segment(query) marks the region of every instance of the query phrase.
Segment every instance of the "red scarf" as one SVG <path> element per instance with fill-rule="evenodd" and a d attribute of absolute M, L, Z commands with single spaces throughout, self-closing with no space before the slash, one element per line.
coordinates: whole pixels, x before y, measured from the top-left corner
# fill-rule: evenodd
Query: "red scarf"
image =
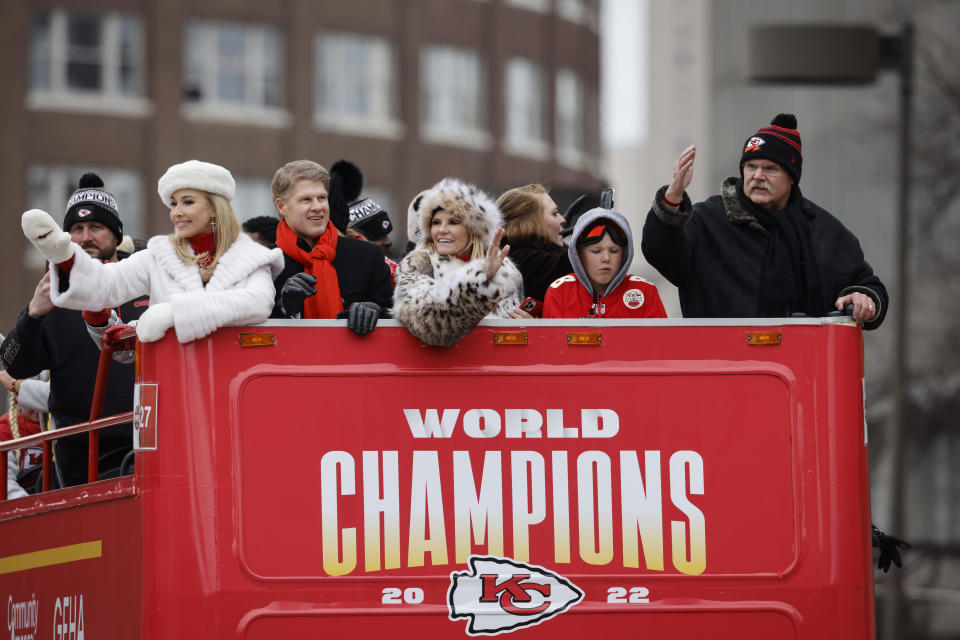
<path fill-rule="evenodd" d="M 282 219 L 277 228 L 277 245 L 284 253 L 304 266 L 304 271 L 317 279 L 317 294 L 309 297 L 304 301 L 304 319 L 326 319 L 335 318 L 337 314 L 343 310 L 337 274 L 332 264 L 336 254 L 338 235 L 333 224 L 328 222 L 326 229 L 318 239 L 312 250 L 308 252 L 297 245 L 298 236 Z"/>
<path fill-rule="evenodd" d="M 187 239 L 195 254 L 198 258 L 198 264 L 201 269 L 207 269 L 213 262 L 216 251 L 216 242 L 214 232 L 208 232 L 191 237 Z"/>

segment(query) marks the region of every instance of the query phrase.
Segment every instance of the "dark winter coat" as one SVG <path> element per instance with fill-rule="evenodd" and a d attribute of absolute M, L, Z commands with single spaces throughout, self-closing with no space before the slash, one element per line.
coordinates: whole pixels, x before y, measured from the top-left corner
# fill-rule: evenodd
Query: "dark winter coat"
<path fill-rule="evenodd" d="M 524 296 L 543 301 L 548 287 L 557 279 L 573 271 L 568 255 L 566 246 L 553 244 L 536 244 L 521 242 L 508 242 L 510 247 L 509 256 L 521 273 L 523 280 Z"/>
<path fill-rule="evenodd" d="M 49 409 L 58 428 L 89 420 L 100 353 L 97 346 L 88 334 L 81 311 L 55 308 L 40 318 L 31 318 L 26 307 L 19 315 L 15 326 L 0 347 L 0 355 L 9 374 L 17 379 L 30 377 L 45 369 L 50 369 Z M 133 410 L 134 365 L 111 362 L 102 416 Z M 58 463 L 71 484 L 85 482 L 87 435 L 80 435 L 58 441 L 56 452 Z M 100 430 L 100 454 L 111 450 L 132 448 L 132 432 L 130 424 Z M 148 298 L 144 296 L 125 303 L 118 308 L 118 314 L 124 323 L 137 319 L 147 309 Z"/>
<path fill-rule="evenodd" d="M 741 203 L 736 192 L 736 178 L 728 178 L 722 185 L 721 193 L 693 206 L 686 193 L 679 210 L 670 209 L 662 202 L 666 186 L 658 191 L 645 223 L 641 247 L 646 260 L 678 288 L 683 317 L 757 317 L 762 270 L 769 233 Z M 865 329 L 876 329 L 883 321 L 889 301 L 886 289 L 865 259 L 857 238 L 830 213 L 804 198 L 799 206 L 811 226 L 811 238 L 822 290 L 822 315 L 835 310 L 834 303 L 838 297 L 855 292 L 865 293 L 874 301 L 877 310 L 873 320 L 864 324 Z"/>
<path fill-rule="evenodd" d="M 392 304 L 393 292 L 390 270 L 384 260 L 384 254 L 377 245 L 353 238 L 340 236 L 337 240 L 337 248 L 336 255 L 332 263 L 336 270 L 342 303 L 345 311 L 355 302 L 373 301 L 381 307 L 381 317 L 387 317 L 388 311 Z M 271 317 L 276 318 L 286 317 L 280 307 L 280 295 L 283 284 L 293 275 L 304 271 L 303 265 L 284 253 L 284 269 L 274 281 L 276 292 L 275 304 Z M 311 250 L 302 239 L 298 239 L 298 246 L 307 251 Z M 340 317 L 346 317 L 345 312 Z"/>

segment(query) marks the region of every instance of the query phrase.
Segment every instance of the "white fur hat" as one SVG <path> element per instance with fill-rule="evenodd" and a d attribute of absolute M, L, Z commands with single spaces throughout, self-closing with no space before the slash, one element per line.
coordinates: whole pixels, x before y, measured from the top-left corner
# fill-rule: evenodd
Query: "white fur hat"
<path fill-rule="evenodd" d="M 421 233 L 421 239 L 430 237 L 430 227 L 434 212 L 439 208 L 456 214 L 460 217 L 472 236 L 479 237 L 484 245 L 489 243 L 494 233 L 502 224 L 502 215 L 493 199 L 476 186 L 448 176 L 436 184 L 432 188 L 420 194 L 410 206 L 417 211 Z"/>
<path fill-rule="evenodd" d="M 430 190 L 424 190 L 419 193 L 411 202 L 408 207 L 407 216 L 407 236 L 409 241 L 415 245 L 419 245 L 423 237 L 423 233 L 420 227 L 420 218 L 419 209 L 423 198 Z"/>
<path fill-rule="evenodd" d="M 181 189 L 195 189 L 224 196 L 227 200 L 232 200 L 235 194 L 236 187 L 234 178 L 228 170 L 221 166 L 196 160 L 189 161 L 171 166 L 158 181 L 158 194 L 165 205 L 169 206 L 174 192 Z"/>

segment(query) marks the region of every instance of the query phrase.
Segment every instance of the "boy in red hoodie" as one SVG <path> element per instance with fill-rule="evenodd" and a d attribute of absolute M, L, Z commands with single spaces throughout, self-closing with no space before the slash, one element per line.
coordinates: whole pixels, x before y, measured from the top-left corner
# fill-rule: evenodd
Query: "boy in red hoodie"
<path fill-rule="evenodd" d="M 596 208 L 581 215 L 574 229 L 568 251 L 574 272 L 556 280 L 547 289 L 542 318 L 665 318 L 666 314 L 655 285 L 638 276 L 627 273 L 634 254 L 632 236 L 629 224 L 621 214 L 611 209 Z"/>

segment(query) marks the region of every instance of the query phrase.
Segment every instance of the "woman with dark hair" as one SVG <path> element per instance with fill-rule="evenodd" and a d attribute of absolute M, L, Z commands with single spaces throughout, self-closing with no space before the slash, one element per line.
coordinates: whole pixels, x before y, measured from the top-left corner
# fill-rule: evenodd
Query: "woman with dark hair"
<path fill-rule="evenodd" d="M 546 187 L 540 184 L 530 184 L 505 191 L 496 202 L 503 214 L 506 240 L 511 247 L 510 256 L 522 275 L 525 295 L 542 302 L 549 285 L 558 278 L 572 271 L 572 266 L 561 235 L 564 219 Z"/>
<path fill-rule="evenodd" d="M 550 285 L 546 295 L 543 318 L 665 318 L 666 314 L 655 285 L 641 277 L 627 273 L 634 254 L 632 233 L 628 222 L 620 213 L 611 209 L 595 208 L 582 215 L 575 225 L 568 252 L 573 272 L 558 279 Z"/>
<path fill-rule="evenodd" d="M 88 256 L 47 213 L 36 209 L 25 212 L 21 218 L 24 234 L 51 264 L 50 292 L 53 303 L 64 308 L 98 311 L 146 294 L 150 296 L 150 305 L 137 322 L 138 339 L 145 342 L 158 340 L 172 327 L 181 343 L 206 336 L 222 326 L 242 326 L 266 321 L 274 305 L 274 278 L 283 268 L 283 255 L 278 249 L 268 250 L 245 235 L 230 202 L 235 193 L 235 182 L 227 168 L 194 160 L 170 167 L 158 182 L 158 193 L 168 209 L 174 233 L 151 238 L 146 249 L 118 262 L 105 264 Z"/>

